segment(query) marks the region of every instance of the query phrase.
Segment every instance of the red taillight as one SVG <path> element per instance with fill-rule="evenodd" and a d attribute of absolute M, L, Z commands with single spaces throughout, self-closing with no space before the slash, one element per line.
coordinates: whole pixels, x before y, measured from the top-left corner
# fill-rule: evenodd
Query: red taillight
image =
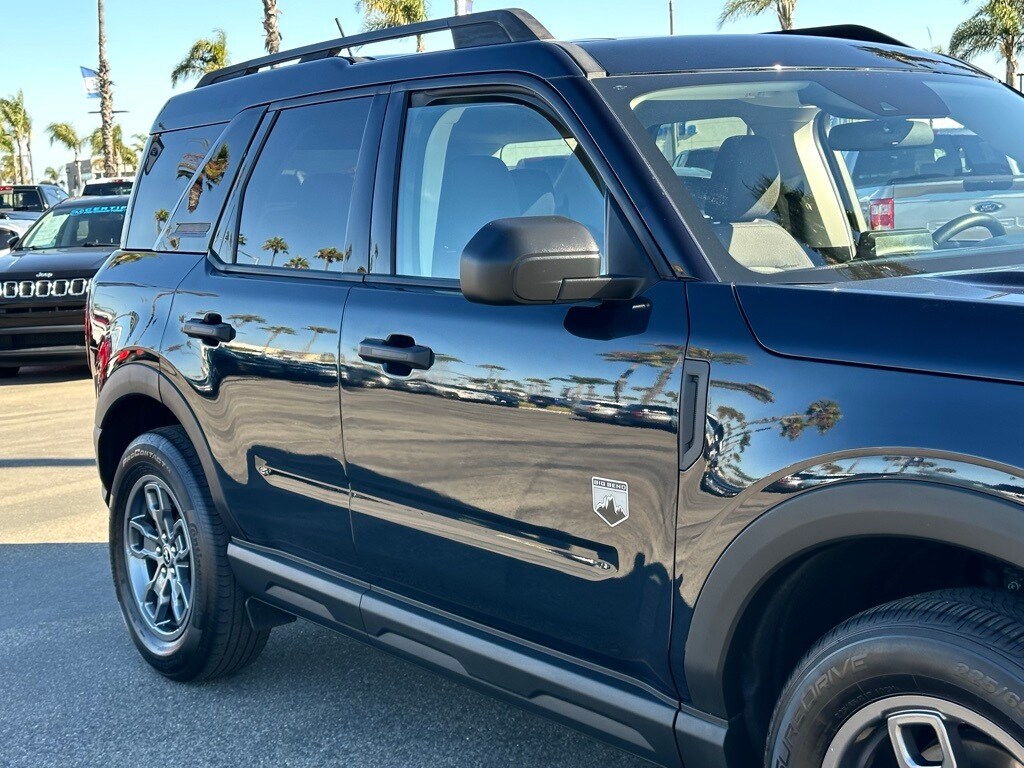
<path fill-rule="evenodd" d="M 892 198 L 882 198 L 870 201 L 869 206 L 869 226 L 871 230 L 885 229 L 890 230 L 895 229 L 895 200 Z"/>

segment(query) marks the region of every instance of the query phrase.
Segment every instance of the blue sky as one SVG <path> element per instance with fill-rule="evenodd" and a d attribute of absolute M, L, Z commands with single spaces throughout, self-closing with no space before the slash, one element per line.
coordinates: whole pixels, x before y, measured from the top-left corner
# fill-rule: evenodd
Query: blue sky
<path fill-rule="evenodd" d="M 258 0 L 174 0 L 161 4 L 150 0 L 106 0 L 109 56 L 115 88 L 115 108 L 129 111 L 118 117 L 127 135 L 147 132 L 162 103 L 174 93 L 168 75 L 196 38 L 209 34 L 215 26 L 225 29 L 233 62 L 262 55 L 262 3 Z M 50 121 L 70 121 L 85 135 L 98 126 L 98 100 L 85 99 L 78 66 L 96 66 L 96 8 L 94 0 L 10 0 L 4 10 L 4 53 L 0 67 L 0 95 L 23 89 L 34 124 L 33 139 L 36 172 L 71 160 L 66 151 L 49 146 L 43 130 Z M 961 0 L 798 0 L 796 25 L 807 26 L 840 23 L 857 23 L 875 27 L 915 46 L 928 47 L 930 39 L 946 44 L 954 27 L 973 10 Z M 534 14 L 560 39 L 668 34 L 666 0 L 476 0 L 475 10 L 489 10 L 515 3 Z M 283 47 L 295 47 L 337 36 L 334 18 L 338 16 L 347 33 L 357 32 L 362 24 L 353 0 L 279 0 Z M 722 0 L 676 0 L 676 34 L 715 33 Z M 729 32 L 759 32 L 777 28 L 774 13 L 726 25 Z M 431 17 L 451 14 L 453 0 L 431 0 Z M 976 63 L 998 76 L 1004 68 L 993 56 Z"/>

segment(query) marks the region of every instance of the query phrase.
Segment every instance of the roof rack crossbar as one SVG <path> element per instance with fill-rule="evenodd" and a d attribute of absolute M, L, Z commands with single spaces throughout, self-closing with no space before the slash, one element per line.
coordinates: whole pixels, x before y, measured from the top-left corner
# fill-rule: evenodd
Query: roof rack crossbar
<path fill-rule="evenodd" d="M 298 60 L 310 60 L 338 55 L 342 50 L 372 43 L 401 39 L 434 32 L 450 30 L 455 48 L 462 48 L 553 39 L 551 33 L 530 14 L 522 9 L 505 9 L 430 20 L 423 22 L 356 34 L 257 58 L 208 73 L 197 83 L 196 88 L 254 73 L 270 66 Z"/>
<path fill-rule="evenodd" d="M 766 34 L 782 34 L 817 37 L 825 37 L 877 44 L 891 45 L 905 47 L 910 47 L 905 43 L 877 30 L 865 26 L 852 24 L 837 25 L 801 28 L 785 30 L 776 30 Z"/>

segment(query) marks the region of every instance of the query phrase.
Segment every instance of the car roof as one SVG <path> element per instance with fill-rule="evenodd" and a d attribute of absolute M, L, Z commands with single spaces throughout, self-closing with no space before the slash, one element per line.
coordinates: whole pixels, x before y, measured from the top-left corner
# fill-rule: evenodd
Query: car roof
<path fill-rule="evenodd" d="M 550 39 L 545 29 L 537 37 L 520 37 L 518 42 L 473 44 L 455 49 L 379 58 L 344 55 L 346 38 L 243 63 L 206 75 L 195 89 L 170 98 L 153 124 L 153 132 L 229 122 L 242 109 L 280 100 L 362 86 L 379 86 L 408 80 L 455 75 L 504 72 L 528 73 L 543 79 L 652 73 L 785 68 L 804 69 L 811 68 L 894 69 L 911 71 L 978 74 L 974 67 L 946 56 L 910 48 L 874 30 L 848 25 L 768 34 L 680 36 L 562 42 Z M 505 24 L 513 17 L 526 17 L 539 28 L 538 22 L 519 10 L 482 13 L 480 25 L 494 18 Z M 356 46 L 368 35 L 358 35 L 351 39 Z M 439 27 L 456 19 L 430 22 Z"/>
<path fill-rule="evenodd" d="M 892 69 L 957 73 L 978 72 L 972 66 L 943 55 L 886 43 L 816 35 L 770 33 L 740 35 L 728 34 L 597 40 L 578 43 L 611 75 L 618 75 L 663 72 L 682 72 L 784 68 L 791 69 L 845 68 L 862 69 Z"/>
<path fill-rule="evenodd" d="M 51 208 L 55 211 L 86 207 L 96 207 L 107 206 L 116 207 L 127 206 L 129 196 L 125 195 L 104 195 L 102 196 L 76 197 L 66 199 L 56 204 Z"/>

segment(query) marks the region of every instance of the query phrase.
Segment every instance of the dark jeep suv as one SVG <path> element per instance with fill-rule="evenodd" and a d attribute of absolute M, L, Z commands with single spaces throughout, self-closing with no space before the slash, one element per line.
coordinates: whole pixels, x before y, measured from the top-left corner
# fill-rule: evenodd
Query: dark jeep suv
<path fill-rule="evenodd" d="M 110 508 L 111 563 L 129 634 L 149 663 L 173 680 L 207 679 L 235 671 L 259 655 L 273 626 L 303 616 L 586 730 L 665 766 L 1024 766 L 1024 357 L 1013 341 L 1024 328 L 1024 235 L 979 209 L 927 230 L 862 209 L 845 157 L 935 146 L 940 131 L 970 132 L 1014 166 L 1024 163 L 1024 99 L 965 64 L 853 26 L 764 35 L 557 42 L 527 13 L 501 10 L 360 35 L 229 66 L 170 100 L 155 122 L 133 195 L 123 244 L 97 275 L 89 304 L 99 473 Z M 453 50 L 373 59 L 359 45 L 448 30 Z"/>
<path fill-rule="evenodd" d="M 86 364 L 86 348 L 83 327 L 87 292 L 91 278 L 120 243 L 128 198 L 115 196 L 65 200 L 46 211 L 22 237 L 0 242 L 0 246 L 11 246 L 11 252 L 0 257 L 0 379 L 15 376 L 21 366 L 33 364 L 68 363 Z"/>

